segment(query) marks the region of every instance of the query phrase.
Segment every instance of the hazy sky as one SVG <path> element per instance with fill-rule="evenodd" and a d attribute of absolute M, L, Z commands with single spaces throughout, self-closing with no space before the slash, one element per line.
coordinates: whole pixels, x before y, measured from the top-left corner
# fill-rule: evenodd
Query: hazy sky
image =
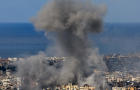
<path fill-rule="evenodd" d="M 0 0 L 0 22 L 29 22 L 31 17 L 36 15 L 37 13 L 40 9 L 47 1 L 48 0 Z M 105 22 L 140 22 L 140 0 L 94 0 L 95 3 L 100 4 L 106 4 L 108 9 L 107 12 L 105 19 Z"/>

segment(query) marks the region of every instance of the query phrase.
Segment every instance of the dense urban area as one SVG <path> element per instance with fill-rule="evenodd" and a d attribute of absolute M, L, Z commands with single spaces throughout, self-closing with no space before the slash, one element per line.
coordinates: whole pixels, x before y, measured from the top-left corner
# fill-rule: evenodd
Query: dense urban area
<path fill-rule="evenodd" d="M 140 57 L 136 55 L 128 55 L 124 56 L 119 54 L 111 54 L 113 55 L 108 55 L 104 56 L 104 60 L 108 68 L 109 68 L 107 72 L 102 72 L 105 77 L 106 81 L 106 82 L 108 85 L 109 86 L 105 89 L 103 90 L 140 90 L 140 72 L 135 65 L 134 61 L 135 62 L 140 62 Z M 12 58 L 8 57 L 10 58 L 0 58 L 0 90 L 23 90 L 22 87 L 22 80 L 24 80 L 24 77 L 18 77 L 17 73 L 16 75 L 17 68 L 16 63 L 22 60 L 25 60 L 22 58 Z M 91 86 L 87 84 L 83 85 L 85 86 L 80 86 L 70 83 L 66 84 L 68 85 L 60 85 L 56 86 L 55 90 L 96 90 L 96 86 Z M 50 65 L 54 65 L 55 63 L 64 62 L 65 62 L 66 58 L 67 57 L 46 57 L 46 61 L 43 61 L 43 63 L 47 63 Z M 36 82 L 32 81 L 32 87 L 35 88 L 38 84 L 38 82 Z M 52 89 L 48 87 L 49 88 L 42 88 L 42 90 L 52 90 Z M 95 73 L 97 73 L 101 71 L 94 70 Z"/>

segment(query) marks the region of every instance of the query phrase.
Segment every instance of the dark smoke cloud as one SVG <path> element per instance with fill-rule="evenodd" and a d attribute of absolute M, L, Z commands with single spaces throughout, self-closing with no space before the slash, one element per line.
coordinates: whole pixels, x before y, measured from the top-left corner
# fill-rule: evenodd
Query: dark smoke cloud
<path fill-rule="evenodd" d="M 79 85 L 83 85 L 85 83 L 92 85 L 96 85 L 96 86 L 98 90 L 101 85 L 103 85 L 103 83 L 98 81 L 103 80 L 102 76 L 93 72 L 95 69 L 103 71 L 107 68 L 102 60 L 102 57 L 98 55 L 98 50 L 92 48 L 88 39 L 88 33 L 97 33 L 102 31 L 102 22 L 104 14 L 106 9 L 102 6 L 100 7 L 93 4 L 92 1 L 88 0 L 52 0 L 41 10 L 37 16 L 32 19 L 33 22 L 36 28 L 40 30 L 44 30 L 46 33 L 53 32 L 56 34 L 55 40 L 55 47 L 50 48 L 57 48 L 54 53 L 57 52 L 56 55 L 60 55 L 58 54 L 64 55 L 68 57 L 66 61 L 64 61 L 63 65 L 59 67 L 51 66 L 50 66 L 43 62 L 43 61 L 45 61 L 46 54 L 42 53 L 36 56 L 33 56 L 20 63 L 19 72 L 18 74 L 22 76 L 22 77 L 26 77 L 25 80 L 29 82 L 30 81 L 36 81 L 40 84 L 38 88 L 43 87 L 49 87 L 47 86 L 53 87 L 56 85 L 68 84 L 66 83 L 70 82 L 75 83 Z M 26 88 L 26 90 L 30 90 L 31 89 L 30 84 L 28 84 L 24 83 L 24 88 Z M 56 50 L 60 50 L 60 52 L 58 51 Z"/>

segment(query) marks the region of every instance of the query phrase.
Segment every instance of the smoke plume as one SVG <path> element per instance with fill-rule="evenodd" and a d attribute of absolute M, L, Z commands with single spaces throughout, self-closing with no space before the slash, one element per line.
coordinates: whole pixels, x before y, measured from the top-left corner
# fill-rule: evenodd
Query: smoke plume
<path fill-rule="evenodd" d="M 92 1 L 88 0 L 50 0 L 52 1 L 48 2 L 38 14 L 37 16 L 32 19 L 33 23 L 38 30 L 42 30 L 49 34 L 51 32 L 55 33 L 53 40 L 55 41 L 55 45 L 51 47 L 47 51 L 47 53 L 51 51 L 53 48 L 54 53 L 59 56 L 60 55 L 64 55 L 69 58 L 67 58 L 62 64 L 58 65 L 51 66 L 45 63 L 45 58 L 48 55 L 44 52 L 43 54 L 42 52 L 35 56 L 30 56 L 32 57 L 27 58 L 26 57 L 24 61 L 19 62 L 19 66 L 18 73 L 21 76 L 25 79 L 23 83 L 24 88 L 26 88 L 26 90 L 31 90 L 32 86 L 32 81 L 34 81 L 38 82 L 38 86 L 40 86 L 36 89 L 38 90 L 43 87 L 54 87 L 57 85 L 64 85 L 70 82 L 75 84 L 82 85 L 86 83 L 87 84 L 96 86 L 96 89 L 100 90 L 99 88 L 105 85 L 101 82 L 103 79 L 102 75 L 98 72 L 94 72 L 95 68 L 97 70 L 103 71 L 107 68 L 102 60 L 102 56 L 99 55 L 97 49 L 92 47 L 89 40 L 88 35 L 90 33 L 94 33 L 92 34 L 98 33 L 102 31 L 102 22 L 105 11 L 106 10 L 104 6 L 98 6 L 94 5 Z"/>

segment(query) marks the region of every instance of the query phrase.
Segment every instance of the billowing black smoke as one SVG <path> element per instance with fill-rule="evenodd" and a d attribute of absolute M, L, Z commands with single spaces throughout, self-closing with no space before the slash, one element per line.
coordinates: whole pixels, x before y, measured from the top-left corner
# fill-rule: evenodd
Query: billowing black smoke
<path fill-rule="evenodd" d="M 55 37 L 55 46 L 50 48 L 58 48 L 54 50 L 58 55 L 60 54 L 69 57 L 63 64 L 61 67 L 50 66 L 44 63 L 41 62 L 44 61 L 46 56 L 44 52 L 36 56 L 31 56 L 33 57 L 28 58 L 24 61 L 20 62 L 19 75 L 26 78 L 24 79 L 28 82 L 30 81 L 34 81 L 38 82 L 39 86 L 38 88 L 45 87 L 53 87 L 57 85 L 59 85 L 66 84 L 70 82 L 75 83 L 79 85 L 83 85 L 85 83 L 92 85 L 96 85 L 96 86 L 98 90 L 100 86 L 103 86 L 103 82 L 98 82 L 102 79 L 104 78 L 98 73 L 94 73 L 95 68 L 96 69 L 102 71 L 106 68 L 103 61 L 102 62 L 102 57 L 98 55 L 98 50 L 95 50 L 97 49 L 91 47 L 90 42 L 88 38 L 88 34 L 91 33 L 98 33 L 102 31 L 102 22 L 105 11 L 105 7 L 99 7 L 93 4 L 92 1 L 88 0 L 51 0 L 39 13 L 37 16 L 32 19 L 33 22 L 36 28 L 40 30 L 43 30 L 48 33 L 50 32 L 54 32 L 56 36 Z M 26 86 L 26 90 L 31 88 L 30 84 L 23 83 L 25 88 Z"/>

